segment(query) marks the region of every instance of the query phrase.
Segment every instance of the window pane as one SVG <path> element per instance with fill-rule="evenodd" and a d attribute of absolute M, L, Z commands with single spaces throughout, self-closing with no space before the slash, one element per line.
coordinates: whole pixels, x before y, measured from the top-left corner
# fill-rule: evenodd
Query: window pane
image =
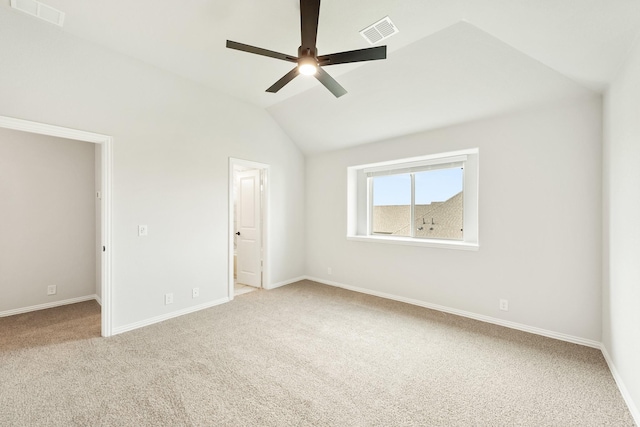
<path fill-rule="evenodd" d="M 410 236 L 411 208 L 411 176 L 408 174 L 400 175 L 380 176 L 372 178 L 373 194 L 372 234 L 378 234 L 404 236 Z"/>
<path fill-rule="evenodd" d="M 457 167 L 451 168 L 434 170 L 416 173 L 415 178 L 415 236 L 425 238 L 448 239 L 463 240 L 463 170 Z"/>

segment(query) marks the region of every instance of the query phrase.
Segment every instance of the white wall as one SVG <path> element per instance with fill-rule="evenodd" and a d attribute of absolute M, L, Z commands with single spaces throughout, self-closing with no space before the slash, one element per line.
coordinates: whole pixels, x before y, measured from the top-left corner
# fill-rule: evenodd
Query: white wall
<path fill-rule="evenodd" d="M 635 417 L 636 422 L 640 422 L 640 166 L 640 42 L 630 53 L 628 61 L 609 89 L 605 97 L 604 204 L 603 333 L 603 343 L 613 368 L 622 384 L 621 388 Z"/>
<path fill-rule="evenodd" d="M 113 322 L 116 329 L 155 317 L 226 298 L 228 293 L 228 157 L 242 158 L 271 165 L 271 204 L 270 273 L 273 284 L 304 275 L 304 189 L 304 156 L 264 111 L 215 92 L 136 60 L 100 48 L 89 42 L 69 36 L 57 28 L 0 8 L 0 115 L 47 123 L 113 136 Z M 144 238 L 137 237 L 137 224 L 148 224 L 149 236 Z M 163 294 L 173 292 L 175 303 L 165 307 Z M 200 287 L 200 299 L 191 299 L 191 287 Z"/>
<path fill-rule="evenodd" d="M 518 323 L 594 342 L 601 339 L 601 116 L 601 97 L 594 96 L 538 109 L 324 154 L 307 158 L 307 271 L 310 276 L 329 281 Z M 463 149 L 479 147 L 479 236 L 480 248 L 477 252 L 350 241 L 346 241 L 346 168 L 354 165 Z M 499 298 L 509 299 L 509 312 L 498 311 Z M 333 275 L 327 275 L 327 267 L 332 267 Z"/>
<path fill-rule="evenodd" d="M 94 144 L 28 133 L 0 128 L 0 313 L 75 298 L 91 296 L 95 293 L 95 256 L 94 165 Z M 48 285 L 57 285 L 56 295 L 47 296 Z"/>

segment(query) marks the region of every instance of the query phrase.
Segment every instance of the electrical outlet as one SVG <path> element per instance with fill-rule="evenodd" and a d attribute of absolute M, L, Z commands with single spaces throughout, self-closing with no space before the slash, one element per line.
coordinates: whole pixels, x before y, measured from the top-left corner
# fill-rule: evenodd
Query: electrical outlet
<path fill-rule="evenodd" d="M 500 310 L 504 311 L 508 311 L 508 300 L 504 299 L 500 299 L 499 304 L 499 306 Z"/>
<path fill-rule="evenodd" d="M 147 236 L 148 234 L 148 229 L 147 225 L 139 225 L 138 228 L 138 236 Z"/>
<path fill-rule="evenodd" d="M 57 292 L 57 286 L 55 285 L 49 285 L 47 288 L 47 295 L 55 295 Z"/>
<path fill-rule="evenodd" d="M 328 275 L 332 275 L 332 268 L 330 267 L 328 267 L 327 270 Z"/>
<path fill-rule="evenodd" d="M 173 293 L 169 293 L 165 294 L 165 305 L 168 305 L 173 303 L 174 301 L 173 297 Z"/>
<path fill-rule="evenodd" d="M 199 296 L 199 288 L 193 288 L 192 291 L 192 298 L 198 298 Z"/>

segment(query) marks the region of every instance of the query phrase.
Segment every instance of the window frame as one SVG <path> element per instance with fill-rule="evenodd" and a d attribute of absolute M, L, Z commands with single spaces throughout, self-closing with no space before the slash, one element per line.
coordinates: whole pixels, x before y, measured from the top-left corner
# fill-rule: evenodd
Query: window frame
<path fill-rule="evenodd" d="M 457 151 L 355 166 L 347 167 L 347 240 L 356 241 L 431 247 L 466 250 L 479 250 L 478 230 L 479 148 Z M 458 164 L 462 163 L 463 173 L 463 239 L 437 239 L 426 237 L 416 237 L 413 228 L 415 213 L 415 173 L 428 170 L 446 168 L 446 164 Z M 372 181 L 375 176 L 405 174 L 411 174 L 411 237 L 392 235 L 373 234 L 373 200 L 373 188 Z"/>

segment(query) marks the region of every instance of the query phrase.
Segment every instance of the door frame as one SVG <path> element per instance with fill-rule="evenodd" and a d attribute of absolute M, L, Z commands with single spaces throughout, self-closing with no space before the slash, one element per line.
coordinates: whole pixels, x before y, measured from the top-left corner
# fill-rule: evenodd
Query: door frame
<path fill-rule="evenodd" d="M 110 136 L 58 126 L 4 116 L 0 116 L 0 127 L 37 134 L 45 135 L 93 143 L 101 145 L 102 182 L 101 195 L 102 199 L 101 208 L 101 239 L 104 249 L 102 253 L 101 282 L 101 333 L 104 338 L 112 335 L 112 273 L 112 146 L 113 140 Z"/>
<path fill-rule="evenodd" d="M 229 175 L 228 206 L 229 210 L 228 221 L 228 294 L 229 301 L 234 299 L 234 279 L 233 275 L 234 263 L 234 217 L 235 213 L 233 196 L 234 188 L 234 167 L 239 166 L 251 169 L 260 169 L 262 173 L 262 180 L 263 188 L 261 193 L 262 237 L 262 273 L 261 288 L 268 288 L 270 278 L 268 242 L 269 234 L 269 203 L 270 199 L 269 184 L 269 179 L 270 165 L 252 161 L 229 157 Z"/>

